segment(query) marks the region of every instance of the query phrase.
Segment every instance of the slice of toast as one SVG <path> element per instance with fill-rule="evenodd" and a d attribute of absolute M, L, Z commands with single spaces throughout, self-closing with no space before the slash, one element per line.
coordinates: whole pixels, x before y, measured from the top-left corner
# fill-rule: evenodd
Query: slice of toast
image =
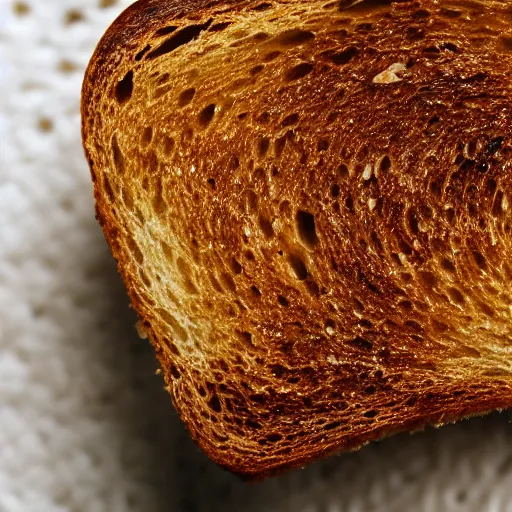
<path fill-rule="evenodd" d="M 215 1 L 141 0 L 124 12 L 106 33 L 94 53 L 84 81 L 82 103 L 84 145 L 94 181 L 98 217 L 140 320 L 140 329 L 153 342 L 172 400 L 195 441 L 214 461 L 239 474 L 260 478 L 401 431 L 441 424 L 512 405 L 512 1 L 272 0 Z"/>

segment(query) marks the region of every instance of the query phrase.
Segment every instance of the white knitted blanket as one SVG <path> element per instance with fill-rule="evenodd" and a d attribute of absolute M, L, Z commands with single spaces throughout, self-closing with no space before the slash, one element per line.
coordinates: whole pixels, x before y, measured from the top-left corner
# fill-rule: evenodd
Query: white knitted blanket
<path fill-rule="evenodd" d="M 246 484 L 219 469 L 196 449 L 177 418 L 155 372 L 155 359 L 148 344 L 138 339 L 126 296 L 94 216 L 91 185 L 80 142 L 79 97 L 83 71 L 97 41 L 107 26 L 130 1 L 101 0 L 0 0 L 0 512 L 224 512 L 467 511 L 512 512 L 512 431 L 507 413 L 410 436 L 405 434 L 368 447 L 359 452 L 330 459 L 264 483 Z"/>

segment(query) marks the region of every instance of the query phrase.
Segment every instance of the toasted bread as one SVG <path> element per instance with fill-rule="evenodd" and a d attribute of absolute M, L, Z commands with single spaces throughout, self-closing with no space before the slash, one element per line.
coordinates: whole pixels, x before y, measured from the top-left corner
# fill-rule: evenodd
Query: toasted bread
<path fill-rule="evenodd" d="M 393 433 L 446 423 L 512 406 L 512 1 L 439 0 L 217 1 L 141 0 L 126 10 L 108 30 L 95 51 L 85 77 L 82 100 L 83 140 L 93 179 L 98 218 L 140 320 L 140 330 L 154 345 L 172 401 L 196 442 L 215 461 L 241 476 L 262 477 L 335 453 L 353 449 Z"/>

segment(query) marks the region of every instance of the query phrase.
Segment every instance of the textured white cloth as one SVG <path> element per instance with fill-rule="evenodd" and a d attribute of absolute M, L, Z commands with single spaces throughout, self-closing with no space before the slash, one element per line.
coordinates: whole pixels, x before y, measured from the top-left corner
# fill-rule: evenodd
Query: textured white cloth
<path fill-rule="evenodd" d="M 79 124 L 79 96 L 83 70 L 103 30 L 130 1 L 94 0 L 0 0 L 0 512 L 174 512 L 215 511 L 274 512 L 439 511 L 512 512 L 512 432 L 508 414 L 499 414 L 412 436 L 402 435 L 260 484 L 246 484 L 217 468 L 196 449 L 174 413 L 159 377 L 154 376 L 156 366 L 150 346 L 137 338 L 123 288 L 94 217 L 91 186 L 81 147 Z"/>

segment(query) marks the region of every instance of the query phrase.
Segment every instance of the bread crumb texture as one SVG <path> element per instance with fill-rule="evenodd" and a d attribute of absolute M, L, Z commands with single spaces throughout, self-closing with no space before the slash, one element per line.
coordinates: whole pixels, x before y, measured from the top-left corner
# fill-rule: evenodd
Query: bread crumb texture
<path fill-rule="evenodd" d="M 184 2 L 147 0 L 136 3 L 120 17 L 101 40 L 85 77 L 82 102 L 84 144 L 95 184 L 98 217 L 141 321 L 140 330 L 154 345 L 175 405 L 195 440 L 214 460 L 240 474 L 263 476 L 400 431 L 440 424 L 511 405 L 512 257 L 510 203 L 512 168 L 512 4 L 508 1 L 402 1 L 396 0 Z"/>

